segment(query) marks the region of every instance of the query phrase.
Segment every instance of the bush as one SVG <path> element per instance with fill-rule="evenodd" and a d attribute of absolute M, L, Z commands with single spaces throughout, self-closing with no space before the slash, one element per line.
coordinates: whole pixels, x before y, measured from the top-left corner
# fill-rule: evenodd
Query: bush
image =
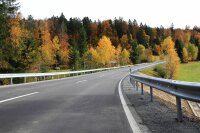
<path fill-rule="evenodd" d="M 166 78 L 166 68 L 163 66 L 159 65 L 154 67 L 154 71 L 157 72 L 158 76 L 162 78 Z"/>
<path fill-rule="evenodd" d="M 42 65 L 41 64 L 40 70 L 42 73 L 49 72 L 50 68 L 48 66 Z"/>

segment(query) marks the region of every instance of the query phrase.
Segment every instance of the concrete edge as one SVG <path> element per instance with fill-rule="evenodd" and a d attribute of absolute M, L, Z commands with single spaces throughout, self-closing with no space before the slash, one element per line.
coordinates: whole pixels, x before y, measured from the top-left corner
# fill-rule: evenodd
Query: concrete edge
<path fill-rule="evenodd" d="M 122 89 L 121 85 L 122 81 L 128 76 L 126 76 L 120 80 L 118 84 L 118 89 L 121 102 L 123 108 L 126 116 L 127 118 L 133 133 L 142 133 L 138 125 L 138 123 L 133 116 L 131 111 L 130 110 L 128 106 L 129 104 L 130 106 L 130 101 L 128 105 L 127 103 L 126 100 L 125 100 L 123 92 L 122 94 Z"/>
<path fill-rule="evenodd" d="M 141 118 L 136 111 L 132 105 L 130 101 L 124 91 L 122 87 L 122 94 L 127 105 L 132 115 L 132 116 L 137 124 L 138 128 L 139 128 L 141 133 L 151 133 L 151 132 L 147 126 L 143 124 L 143 122 Z M 122 83 L 126 77 L 130 76 L 128 75 L 124 77 L 121 82 Z M 135 133 L 138 133 L 136 132 L 132 131 Z"/>

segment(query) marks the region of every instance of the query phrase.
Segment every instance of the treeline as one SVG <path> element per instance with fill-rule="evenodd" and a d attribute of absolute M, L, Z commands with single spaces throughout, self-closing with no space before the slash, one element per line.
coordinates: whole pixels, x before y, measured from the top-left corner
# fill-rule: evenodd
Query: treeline
<path fill-rule="evenodd" d="M 175 44 L 176 51 L 181 61 L 184 62 L 192 61 L 200 59 L 200 35 L 200 29 L 196 26 L 192 29 L 187 28 L 183 29 L 174 29 L 173 24 L 170 28 L 158 27 L 154 28 L 142 23 L 138 24 L 136 20 L 130 21 L 132 20 L 126 21 L 121 18 L 115 18 L 114 20 L 94 21 L 87 17 L 81 18 L 74 18 L 66 19 L 63 13 L 58 17 L 54 16 L 50 18 L 42 20 L 37 20 L 30 16 L 25 19 L 17 12 L 18 6 L 14 0 L 1 0 L 0 5 L 0 73 L 11 72 L 45 72 L 52 68 L 57 69 L 59 68 L 64 69 L 71 69 L 75 70 L 80 69 L 87 69 L 101 67 L 106 67 L 151 61 L 154 61 L 156 56 L 164 56 L 165 50 L 162 46 L 164 39 L 170 36 Z"/>

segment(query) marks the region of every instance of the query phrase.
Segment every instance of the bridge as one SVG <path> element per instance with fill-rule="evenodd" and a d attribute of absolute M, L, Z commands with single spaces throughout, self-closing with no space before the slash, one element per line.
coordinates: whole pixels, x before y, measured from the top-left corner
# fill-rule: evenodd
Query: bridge
<path fill-rule="evenodd" d="M 144 110 L 152 110 L 152 114 L 154 113 L 153 108 L 160 108 L 157 100 L 153 98 L 153 93 L 149 94 L 145 93 L 145 89 L 138 86 L 139 82 L 151 86 L 151 92 L 153 92 L 153 88 L 160 88 L 155 86 L 151 85 L 141 80 L 145 77 L 135 75 L 135 72 L 145 68 L 155 65 L 155 64 L 142 64 L 137 66 L 109 68 L 82 71 L 57 73 L 19 74 L 8 74 L 0 75 L 0 78 L 10 78 L 10 85 L 0 87 L 0 132 L 3 133 L 77 133 L 100 133 L 104 132 L 123 133 L 133 133 L 152 132 L 155 128 L 158 132 L 162 130 L 167 127 L 160 127 L 159 131 L 159 124 L 155 122 L 159 119 L 161 124 L 169 126 L 164 118 L 161 119 L 163 110 L 172 110 L 166 107 L 159 112 L 161 117 L 157 118 L 149 117 L 151 112 L 144 113 Z M 166 119 L 179 127 L 173 127 L 169 130 L 182 131 L 199 132 L 198 128 L 192 124 L 195 124 L 192 122 L 188 121 L 179 114 L 180 108 L 177 107 L 179 113 L 176 117 L 180 121 L 185 121 L 182 123 L 178 122 L 166 115 Z M 24 78 L 24 84 L 15 85 L 12 80 L 16 78 Z M 189 96 L 191 96 L 191 100 L 196 101 L 200 100 L 199 95 L 195 95 L 193 91 Z M 35 83 L 27 83 L 27 78 L 35 76 Z M 131 76 L 131 81 L 129 76 L 130 68 L 132 69 Z M 177 111 L 173 110 L 173 118 Z M 199 90 L 200 85 L 193 90 Z M 61 79 L 54 79 L 57 75 Z M 177 102 L 180 107 L 181 103 Z M 42 81 L 38 82 L 42 77 Z M 140 95 L 141 92 L 145 95 Z"/>

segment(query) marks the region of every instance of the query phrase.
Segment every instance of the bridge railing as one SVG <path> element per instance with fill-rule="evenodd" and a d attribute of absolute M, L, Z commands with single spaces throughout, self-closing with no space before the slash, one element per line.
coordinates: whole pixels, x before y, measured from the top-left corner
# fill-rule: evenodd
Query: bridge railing
<path fill-rule="evenodd" d="M 54 79 L 54 75 L 55 76 L 61 77 L 60 76 L 66 77 L 68 75 L 76 75 L 81 74 L 92 73 L 102 71 L 115 69 L 124 67 L 131 66 L 129 65 L 125 66 L 121 66 L 117 67 L 105 68 L 94 69 L 88 70 L 72 71 L 66 72 L 59 72 L 43 73 L 21 73 L 5 74 L 0 74 L 0 79 L 10 79 L 10 83 L 12 86 L 13 82 L 13 79 L 18 78 L 24 78 L 24 83 L 27 83 L 27 78 L 35 78 L 35 82 L 39 81 L 36 79 L 39 77 L 43 78 L 44 81 L 45 79 L 46 81 L 47 77 L 51 77 L 51 79 Z"/>
<path fill-rule="evenodd" d="M 193 82 L 189 82 L 174 80 L 158 78 L 155 77 L 138 74 L 138 71 L 146 68 L 161 64 L 166 62 L 158 62 L 158 63 L 147 65 L 143 67 L 137 68 L 132 70 L 130 76 L 131 83 L 135 86 L 136 89 L 138 89 L 138 83 L 141 83 L 141 90 L 143 95 L 143 85 L 146 85 L 150 87 L 150 91 L 151 101 L 153 101 L 153 89 L 157 89 L 164 92 L 172 95 L 176 97 L 177 115 L 177 119 L 178 121 L 182 121 L 182 112 L 181 103 L 181 99 L 183 99 L 196 102 L 200 102 L 200 83 Z"/>

